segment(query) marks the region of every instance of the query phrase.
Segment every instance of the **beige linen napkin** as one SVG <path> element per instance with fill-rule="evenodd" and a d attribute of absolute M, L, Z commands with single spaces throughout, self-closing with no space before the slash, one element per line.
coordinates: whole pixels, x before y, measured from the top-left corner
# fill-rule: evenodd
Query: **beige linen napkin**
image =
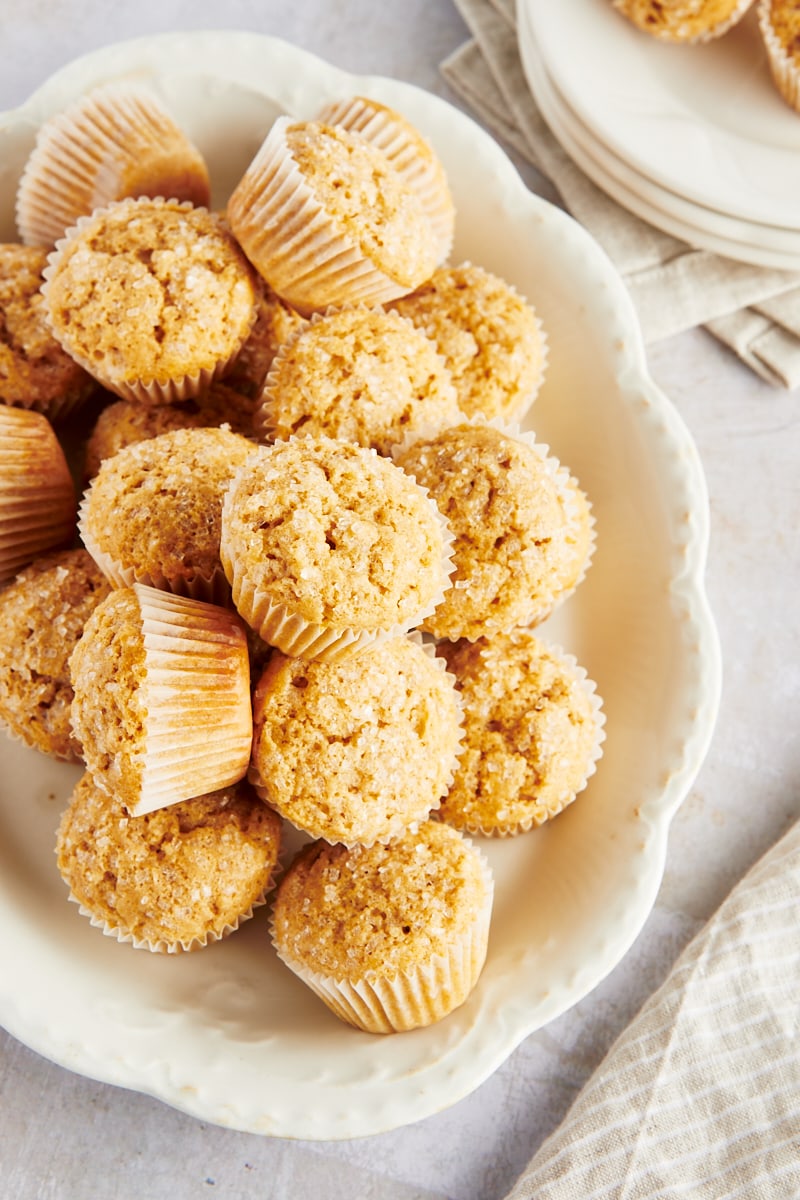
<path fill-rule="evenodd" d="M 560 1127 L 539 1149 L 507 1200 L 646 1200 L 686 1197 L 697 1200 L 798 1200 L 800 1192 L 800 826 L 799 822 L 754 866 L 684 952 L 666 980 L 617 1041 L 577 1099 Z"/>
<path fill-rule="evenodd" d="M 570 159 L 542 119 L 527 85 L 517 47 L 514 0 L 454 0 L 474 37 L 441 64 L 442 73 L 453 88 L 496 135 L 529 161 L 556 187 L 570 213 L 590 231 L 615 263 L 631 292 L 647 343 L 701 323 L 764 379 L 777 386 L 800 387 L 800 274 L 751 266 L 687 245 L 632 215 L 595 186 Z"/>

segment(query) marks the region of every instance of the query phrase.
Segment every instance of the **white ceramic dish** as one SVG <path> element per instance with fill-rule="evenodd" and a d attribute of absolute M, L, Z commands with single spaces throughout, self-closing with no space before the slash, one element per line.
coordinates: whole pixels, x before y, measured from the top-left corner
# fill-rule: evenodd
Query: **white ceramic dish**
<path fill-rule="evenodd" d="M 753 9 L 731 32 L 703 46 L 680 46 L 664 43 L 641 32 L 614 10 L 609 0 L 519 0 L 529 20 L 542 61 L 561 94 L 592 134 L 632 167 L 661 186 L 710 209 L 749 221 L 800 231 L 800 218 L 795 200 L 800 181 L 800 116 L 783 101 L 771 80 Z"/>
<path fill-rule="evenodd" d="M 522 12 L 520 23 L 520 50 L 526 77 L 539 109 L 554 135 L 573 160 L 595 184 L 628 210 L 666 232 L 697 247 L 754 265 L 795 271 L 800 270 L 800 230 L 781 229 L 716 212 L 667 190 L 637 171 L 596 138 L 567 103 L 550 76 L 540 55 L 526 15 Z"/>
<path fill-rule="evenodd" d="M 53 860 L 53 840 L 60 812 L 77 774 L 5 738 L 0 745 L 0 953 L 7 967 L 0 981 L 0 1019 L 10 1032 L 39 1052 L 79 1073 L 146 1092 L 205 1120 L 259 1133 L 321 1139 L 352 1137 L 388 1129 L 441 1110 L 478 1086 L 524 1037 L 584 997 L 625 953 L 652 908 L 663 870 L 669 825 L 705 755 L 717 708 L 720 677 L 718 642 L 702 586 L 708 531 L 707 495 L 696 449 L 674 409 L 647 376 L 642 344 L 627 293 L 597 245 L 565 214 L 530 194 L 492 138 L 447 104 L 398 81 L 349 77 L 285 43 L 244 33 L 163 35 L 106 48 L 63 69 L 23 106 L 0 121 L 0 239 L 13 239 L 13 190 L 40 121 L 82 91 L 113 75 L 144 79 L 160 93 L 208 158 L 220 204 L 281 108 L 306 117 L 331 97 L 365 92 L 404 112 L 432 140 L 445 162 L 458 208 L 454 262 L 468 257 L 513 282 L 539 308 L 552 347 L 548 380 L 531 416 L 538 433 L 577 474 L 595 504 L 599 544 L 588 578 L 542 631 L 576 655 L 599 685 L 607 713 L 606 753 L 586 793 L 549 827 L 517 839 L 485 843 L 498 883 L 488 960 L 478 986 L 465 1005 L 436 1026 L 388 1038 L 359 1033 L 343 1025 L 277 961 L 268 942 L 265 908 L 235 936 L 200 953 L 174 958 L 147 955 L 103 937 L 69 904 Z"/>

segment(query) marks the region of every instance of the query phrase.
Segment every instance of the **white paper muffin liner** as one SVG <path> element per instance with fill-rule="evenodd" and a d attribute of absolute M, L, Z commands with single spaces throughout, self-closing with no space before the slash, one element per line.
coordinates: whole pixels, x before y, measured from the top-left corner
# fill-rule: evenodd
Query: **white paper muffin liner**
<path fill-rule="evenodd" d="M 211 367 L 183 374 L 121 379 L 100 361 L 85 356 L 71 344 L 69 336 L 56 326 L 50 310 L 49 291 L 51 282 L 59 270 L 63 259 L 76 239 L 106 214 L 127 207 L 132 216 L 139 207 L 166 207 L 192 213 L 207 214 L 208 210 L 185 201 L 176 201 L 158 197 L 122 198 L 77 219 L 55 243 L 43 272 L 42 294 L 45 301 L 46 318 L 52 335 L 73 360 L 105 388 L 123 399 L 151 406 L 176 403 L 195 398 L 205 393 L 213 382 L 227 371 L 252 333 L 258 314 L 255 295 L 248 323 L 230 349 Z"/>
<path fill-rule="evenodd" d="M 390 976 L 369 972 L 363 978 L 341 979 L 311 970 L 293 958 L 279 945 L 273 920 L 271 927 L 272 940 L 279 958 L 344 1022 L 368 1033 L 388 1033 L 403 1032 L 439 1021 L 462 1004 L 476 985 L 486 959 L 494 890 L 491 869 L 483 853 L 466 840 L 478 856 L 487 891 L 486 899 L 475 915 L 472 925 L 444 954 L 436 954 L 413 969 Z"/>
<path fill-rule="evenodd" d="M 332 836 L 332 829 L 322 823 L 312 829 L 310 823 L 298 823 L 297 814 L 292 812 L 277 799 L 255 763 L 255 756 L 251 757 L 247 775 L 248 781 L 262 801 L 279 813 L 293 827 L 313 839 L 320 839 L 332 844 L 342 845 L 351 850 L 358 846 L 369 848 L 377 844 L 386 844 L 434 814 L 454 782 L 459 760 L 463 752 L 465 732 L 463 701 L 454 676 L 447 668 L 445 660 L 436 653 L 434 643 L 425 639 L 419 631 L 415 630 L 403 635 L 422 650 L 428 658 L 452 685 L 458 723 L 457 741 L 449 768 L 440 793 L 425 811 L 419 811 L 410 816 L 405 812 L 398 812 L 393 820 L 380 835 L 372 837 L 346 838 L 339 829 L 336 836 Z"/>
<path fill-rule="evenodd" d="M 792 108 L 800 112 L 800 68 L 796 60 L 788 51 L 776 34 L 772 25 L 770 0 L 759 0 L 757 11 L 759 28 L 767 54 L 768 63 L 773 80 L 781 95 Z"/>
<path fill-rule="evenodd" d="M 127 164 L 136 165 L 143 146 L 150 143 L 155 154 L 163 156 L 168 150 L 173 160 L 183 147 L 184 169 L 193 179 L 192 195 L 179 197 L 207 204 L 209 200 L 208 172 L 198 152 L 149 91 L 132 86 L 106 85 L 92 91 L 42 125 L 18 186 L 16 201 L 16 221 L 22 242 L 32 245 L 53 245 L 76 220 L 101 206 L 120 198 L 120 174 Z M 170 180 L 165 174 L 164 184 L 168 189 Z"/>
<path fill-rule="evenodd" d="M 419 197 L 436 234 L 438 245 L 438 262 L 445 262 L 451 251 L 454 237 L 455 211 L 445 171 L 438 157 L 427 139 L 399 113 L 368 98 L 358 96 L 327 103 L 317 115 L 316 119 L 326 124 L 338 126 L 359 134 L 381 151 Z"/>
<path fill-rule="evenodd" d="M 431 815 L 473 836 L 500 838 L 515 836 L 539 827 L 562 812 L 585 788 L 596 771 L 603 754 L 603 747 L 606 737 L 605 727 L 606 721 L 602 698 L 598 695 L 596 684 L 572 654 L 568 653 L 558 644 L 543 643 L 548 654 L 560 661 L 564 671 L 581 690 L 589 702 L 595 727 L 595 738 L 586 756 L 585 771 L 579 783 L 573 788 L 564 788 L 549 806 L 545 817 L 537 820 L 534 815 L 514 822 L 499 819 L 491 824 L 485 824 L 469 819 L 466 815 L 436 812 Z"/>
<path fill-rule="evenodd" d="M 736 25 L 752 5 L 753 0 L 740 0 L 738 5 L 728 17 L 718 22 L 709 29 L 699 31 L 694 36 L 688 37 L 683 34 L 665 29 L 653 30 L 648 28 L 647 33 L 665 42 L 683 45 L 695 45 L 704 44 L 717 39 L 725 34 Z M 627 17 L 628 5 L 625 0 L 612 0 L 614 7 Z"/>
<path fill-rule="evenodd" d="M 44 552 L 70 543 L 75 533 L 76 499 L 74 486 L 64 454 L 47 418 L 29 410 L 0 406 L 0 584 L 12 579 L 19 569 Z"/>
<path fill-rule="evenodd" d="M 226 539 L 225 532 L 233 508 L 232 497 L 239 478 L 248 468 L 246 462 L 234 475 L 223 497 L 220 558 L 231 588 L 233 604 L 241 616 L 262 639 L 288 656 L 330 663 L 343 660 L 377 642 L 404 635 L 421 624 L 441 603 L 453 569 L 453 535 L 446 519 L 430 496 L 427 489 L 415 483 L 437 521 L 442 536 L 442 565 L 446 583 L 431 596 L 427 603 L 406 619 L 390 627 L 357 628 L 349 625 L 331 626 L 309 621 L 283 603 L 274 601 L 241 571 Z M 302 438 L 291 437 L 288 442 L 302 441 Z"/>
<path fill-rule="evenodd" d="M 251 262 L 278 294 L 304 316 L 330 305 L 364 302 L 378 304 L 403 296 L 410 290 L 378 268 L 325 211 L 291 155 L 286 138 L 287 127 L 295 122 L 287 116 L 277 119 L 229 201 L 226 213 L 232 230 Z"/>

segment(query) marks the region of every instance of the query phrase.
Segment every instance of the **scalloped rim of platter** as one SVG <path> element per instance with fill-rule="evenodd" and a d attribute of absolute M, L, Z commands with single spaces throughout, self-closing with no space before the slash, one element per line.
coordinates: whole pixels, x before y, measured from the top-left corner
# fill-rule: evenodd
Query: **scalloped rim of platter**
<path fill-rule="evenodd" d="M 447 103 L 405 83 L 349 75 L 284 42 L 258 34 L 222 32 L 159 35 L 108 46 L 62 68 L 19 109 L 0 116 L 0 238 L 14 241 L 14 188 L 41 121 L 87 89 L 110 78 L 132 78 L 154 88 L 209 161 L 217 204 L 222 204 L 274 118 L 282 111 L 307 119 L 330 99 L 365 93 L 403 112 L 434 144 L 447 170 L 458 212 L 453 263 L 469 259 L 504 277 L 533 303 L 549 334 L 548 379 L 524 423 L 577 475 L 594 504 L 599 547 L 585 582 L 538 632 L 574 655 L 597 684 L 607 714 L 605 753 L 584 794 L 550 825 L 519 838 L 481 841 L 496 877 L 496 899 L 487 963 L 477 987 L 463 1006 L 435 1026 L 391 1037 L 363 1034 L 339 1022 L 273 955 L 266 907 L 227 941 L 175 959 L 135 951 L 99 936 L 69 903 L 51 849 L 60 812 L 79 773 L 3 737 L 0 800 L 0 951 L 13 966 L 0 983 L 0 1020 L 10 1033 L 42 1055 L 80 1074 L 147 1093 L 201 1119 L 249 1132 L 322 1140 L 375 1134 L 422 1118 L 455 1103 L 485 1080 L 525 1037 L 582 999 L 623 957 L 651 911 L 662 877 L 670 822 L 699 769 L 712 734 L 720 693 L 720 648 L 703 587 L 709 520 L 705 480 L 694 444 L 676 411 L 648 376 L 637 322 L 625 288 L 597 244 L 564 213 L 527 191 L 509 160 L 489 135 Z"/>

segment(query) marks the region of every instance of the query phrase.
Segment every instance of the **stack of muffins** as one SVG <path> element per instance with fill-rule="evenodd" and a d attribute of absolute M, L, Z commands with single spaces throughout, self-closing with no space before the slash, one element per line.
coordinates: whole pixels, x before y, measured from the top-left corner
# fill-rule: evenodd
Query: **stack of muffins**
<path fill-rule="evenodd" d="M 273 893 L 271 935 L 277 955 L 344 1021 L 370 1032 L 404 1031 L 440 1019 L 467 999 L 485 963 L 494 887 L 488 862 L 472 838 L 519 835 L 556 816 L 585 786 L 601 754 L 604 716 L 594 687 L 576 661 L 532 632 L 582 582 L 595 546 L 590 502 L 568 470 L 520 424 L 545 377 L 547 337 L 531 305 L 506 282 L 475 264 L 449 265 L 455 217 L 445 172 L 430 145 L 402 115 L 365 97 L 339 99 L 309 120 L 278 119 L 221 214 L 208 211 L 209 175 L 197 150 L 145 89 L 106 86 L 45 123 L 19 185 L 17 211 L 21 245 L 0 248 L 3 336 L 0 351 L 0 609 L 12 634 L 0 655 L 0 718 L 12 734 L 52 755 L 86 765 L 58 829 L 58 866 L 74 901 L 105 934 L 156 952 L 194 950 L 233 933 Z M 89 396 L 102 410 L 86 442 L 79 504 L 58 434 Z M 287 826 L 306 843 L 290 863 L 279 863 Z"/>

